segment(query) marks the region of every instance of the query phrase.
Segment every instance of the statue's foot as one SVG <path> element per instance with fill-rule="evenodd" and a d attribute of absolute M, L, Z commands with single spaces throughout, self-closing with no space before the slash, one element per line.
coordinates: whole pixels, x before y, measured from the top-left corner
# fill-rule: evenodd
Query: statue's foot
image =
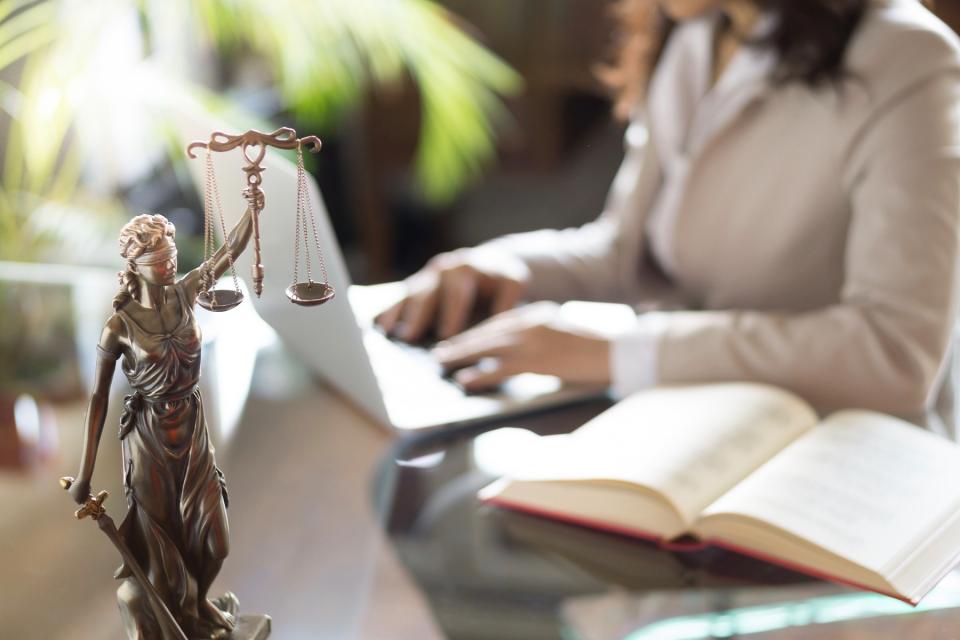
<path fill-rule="evenodd" d="M 236 595 L 229 591 L 221 596 L 212 600 L 212 604 L 218 608 L 221 611 L 229 614 L 236 618 L 239 612 L 239 601 Z"/>
<path fill-rule="evenodd" d="M 202 622 L 202 626 L 209 632 L 209 637 L 215 640 L 228 637 L 236 625 L 236 611 L 231 612 L 223 610 L 215 603 L 205 599 L 199 603 L 199 616 Z M 225 607 L 231 607 L 230 601 L 223 602 Z M 217 598 L 218 603 L 224 600 L 222 598 Z M 235 603 L 236 599 L 234 596 L 233 600 Z"/>

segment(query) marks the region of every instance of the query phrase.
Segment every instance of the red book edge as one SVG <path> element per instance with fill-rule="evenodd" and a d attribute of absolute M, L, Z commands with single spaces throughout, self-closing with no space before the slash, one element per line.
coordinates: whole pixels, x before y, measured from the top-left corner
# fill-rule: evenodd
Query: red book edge
<path fill-rule="evenodd" d="M 773 564 L 822 580 L 863 591 L 875 592 L 901 601 L 915 608 L 926 593 L 915 600 L 890 592 L 883 591 L 840 577 L 825 573 L 817 569 L 736 545 L 720 539 L 709 539 L 696 544 L 673 543 L 647 531 L 625 526 L 513 502 L 496 496 L 480 500 L 485 503 L 535 516 L 561 521 L 587 528 L 604 531 L 653 542 L 665 550 L 683 552 L 700 550 L 710 547 L 717 547 Z M 948 568 L 934 583 L 935 586 L 952 569 Z"/>

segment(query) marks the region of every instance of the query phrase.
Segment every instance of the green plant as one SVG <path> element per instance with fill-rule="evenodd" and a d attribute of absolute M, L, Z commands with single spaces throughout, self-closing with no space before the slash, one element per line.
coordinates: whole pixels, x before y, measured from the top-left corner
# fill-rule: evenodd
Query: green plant
<path fill-rule="evenodd" d="M 505 113 L 500 97 L 519 89 L 519 77 L 503 62 L 464 33 L 442 7 L 428 0 L 33 0 L 0 0 L 0 105 L 9 117 L 0 200 L 0 257 L 23 259 L 42 250 L 50 235 L 28 233 L 33 213 L 48 204 L 90 201 L 94 208 L 105 208 L 113 188 L 149 168 L 163 152 L 165 142 L 136 82 L 146 74 L 163 77 L 165 90 L 196 94 L 204 92 L 194 59 L 210 52 L 229 59 L 252 58 L 266 63 L 280 96 L 298 118 L 331 126 L 370 89 L 411 79 L 421 94 L 422 116 L 415 171 L 422 191 L 432 201 L 450 200 L 474 177 L 493 154 L 495 126 Z"/>
<path fill-rule="evenodd" d="M 480 169 L 493 152 L 495 124 L 504 114 L 500 96 L 518 91 L 520 78 L 503 62 L 465 34 L 446 10 L 430 0 L 326 0 L 309 3 L 298 0 L 201 0 L 195 4 L 200 23 L 221 50 L 249 49 L 270 62 L 282 97 L 298 116 L 320 123 L 334 122 L 344 111 L 358 103 L 370 88 L 399 82 L 408 73 L 420 92 L 423 116 L 416 166 L 420 184 L 427 197 L 442 201 L 453 197 Z"/>

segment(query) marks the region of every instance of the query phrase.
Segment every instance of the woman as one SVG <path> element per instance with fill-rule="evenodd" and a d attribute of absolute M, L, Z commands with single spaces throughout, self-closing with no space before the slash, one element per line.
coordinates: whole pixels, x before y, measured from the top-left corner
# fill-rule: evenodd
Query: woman
<path fill-rule="evenodd" d="M 857 406 L 906 415 L 926 409 L 942 376 L 953 317 L 960 187 L 960 52 L 955 35 L 916 0 L 629 0 L 620 6 L 629 35 L 615 79 L 634 120 L 627 132 L 627 154 L 600 219 L 579 229 L 521 234 L 437 257 L 407 281 L 408 297 L 378 318 L 383 328 L 412 341 L 435 325 L 443 342 L 435 353 L 470 388 L 482 390 L 521 370 L 556 375 L 572 382 L 609 384 L 621 395 L 655 384 L 748 380 L 789 387 L 823 408 Z M 561 325 L 552 306 L 508 310 L 522 300 L 586 299 L 627 302 L 643 310 L 632 330 L 612 340 Z M 496 317 L 459 335 L 476 303 L 488 303 Z"/>
<path fill-rule="evenodd" d="M 252 231 L 249 209 L 211 260 L 177 281 L 177 255 L 174 226 L 161 215 L 137 215 L 121 231 L 119 245 L 127 268 L 120 274 L 121 288 L 113 303 L 115 312 L 107 321 L 98 346 L 99 357 L 94 388 L 86 418 L 84 446 L 80 471 L 70 493 L 79 504 L 87 499 L 108 403 L 113 372 L 118 358 L 135 393 L 126 397 L 119 436 L 122 441 L 125 491 L 129 508 L 119 532 L 186 635 L 191 638 L 227 638 L 235 625 L 236 601 L 230 593 L 215 604 L 207 599 L 208 591 L 228 552 L 227 497 L 223 476 L 215 464 L 199 390 L 201 335 L 193 310 L 199 293 L 228 269 L 231 261 L 245 249 Z M 141 589 L 126 566 L 116 576 L 125 580 L 117 593 L 129 639 L 144 640 L 163 637 Z"/>

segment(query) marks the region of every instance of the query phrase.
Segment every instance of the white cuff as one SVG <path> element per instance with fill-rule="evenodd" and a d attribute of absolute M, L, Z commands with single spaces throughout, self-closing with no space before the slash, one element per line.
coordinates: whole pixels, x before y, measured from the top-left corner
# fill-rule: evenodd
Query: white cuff
<path fill-rule="evenodd" d="M 633 393 L 652 386 L 658 382 L 658 354 L 660 340 L 666 329 L 668 316 L 668 312 L 648 312 L 639 316 L 632 328 L 616 337 L 611 344 L 610 357 L 611 391 L 615 399 L 619 400 Z"/>

